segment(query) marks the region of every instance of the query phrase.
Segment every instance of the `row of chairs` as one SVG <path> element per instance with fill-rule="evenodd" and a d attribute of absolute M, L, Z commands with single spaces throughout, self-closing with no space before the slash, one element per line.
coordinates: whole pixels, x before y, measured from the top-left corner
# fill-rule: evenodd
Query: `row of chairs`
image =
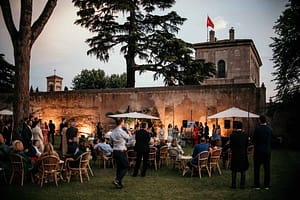
<path fill-rule="evenodd" d="M 83 183 L 83 173 L 89 182 L 89 172 L 93 177 L 94 175 L 89 163 L 91 156 L 91 152 L 87 151 L 79 156 L 76 160 L 66 160 L 66 163 L 60 161 L 58 157 L 51 155 L 42 157 L 38 164 L 38 173 L 37 177 L 40 185 L 42 187 L 48 177 L 49 178 L 51 176 L 56 186 L 58 186 L 58 180 L 59 178 L 63 179 L 62 174 L 65 171 L 66 178 L 69 183 L 72 176 L 79 176 L 80 182 Z M 20 183 L 22 187 L 26 176 L 25 172 L 26 172 L 24 165 L 24 159 L 21 155 L 17 154 L 10 154 L 9 159 L 10 157 L 10 163 L 12 171 L 10 177 L 9 184 L 11 184 L 14 179 L 20 178 Z M 31 169 L 29 169 L 29 174 L 33 183 L 34 183 L 34 176 Z M 77 164 L 72 164 L 72 162 L 75 163 Z"/>
<path fill-rule="evenodd" d="M 209 177 L 211 177 L 211 174 L 213 170 L 217 169 L 220 176 L 222 174 L 221 169 L 219 164 L 222 151 L 221 149 L 215 149 L 210 152 L 208 151 L 204 151 L 198 154 L 198 160 L 197 164 L 190 164 L 192 165 L 191 176 L 194 176 L 196 171 L 199 175 L 199 178 L 202 178 L 202 170 L 205 170 L 208 174 Z"/>

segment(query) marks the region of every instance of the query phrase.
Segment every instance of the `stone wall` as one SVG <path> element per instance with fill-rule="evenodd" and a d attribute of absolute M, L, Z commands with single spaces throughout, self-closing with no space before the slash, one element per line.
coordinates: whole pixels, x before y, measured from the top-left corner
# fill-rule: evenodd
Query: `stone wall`
<path fill-rule="evenodd" d="M 166 129 L 168 124 L 176 125 L 180 128 L 182 125 L 182 120 L 197 121 L 206 122 L 208 116 L 224 110 L 233 106 L 252 112 L 257 113 L 262 113 L 264 108 L 265 96 L 265 88 L 258 88 L 253 84 L 236 84 L 232 85 L 212 85 L 198 86 L 166 87 L 137 88 L 73 91 L 51 92 L 41 92 L 32 94 L 30 101 L 30 110 L 34 116 L 42 119 L 48 121 L 52 119 L 58 128 L 62 118 L 75 120 L 80 132 L 90 134 L 95 132 L 95 128 L 98 121 L 102 122 L 106 132 L 114 127 L 114 120 L 109 118 L 105 115 L 119 112 L 125 112 L 129 109 L 131 111 L 144 111 L 148 114 L 160 117 L 160 121 L 156 121 L 156 124 L 163 124 Z M 220 118 L 217 123 L 221 125 L 222 135 L 226 136 L 232 131 L 224 129 L 224 120 Z M 217 122 L 216 120 L 207 120 L 211 131 L 212 124 Z M 248 121 L 243 119 L 245 129 L 248 130 Z M 250 128 L 253 129 L 255 121 L 250 119 Z M 133 127 L 134 123 L 129 126 Z"/>

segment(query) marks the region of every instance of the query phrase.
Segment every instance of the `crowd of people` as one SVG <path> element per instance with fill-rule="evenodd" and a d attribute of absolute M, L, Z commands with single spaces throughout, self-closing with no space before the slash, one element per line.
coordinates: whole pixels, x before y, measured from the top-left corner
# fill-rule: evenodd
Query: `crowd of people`
<path fill-rule="evenodd" d="M 14 153 L 21 155 L 24 159 L 24 165 L 27 172 L 38 172 L 39 161 L 43 156 L 50 155 L 55 155 L 61 160 L 75 161 L 81 154 L 89 150 L 101 148 L 106 156 L 113 157 L 116 167 L 116 175 L 113 183 L 116 188 L 124 188 L 123 179 L 130 167 L 126 153 L 128 149 L 136 150 L 137 156 L 132 176 L 135 177 L 139 175 L 145 178 L 148 166 L 148 158 L 151 146 L 156 148 L 156 159 L 158 163 L 160 159 L 160 148 L 166 146 L 170 149 L 174 149 L 178 151 L 180 155 L 185 155 L 184 149 L 181 145 L 181 138 L 184 134 L 184 130 L 179 131 L 177 126 L 168 125 L 166 137 L 164 134 L 164 128 L 162 125 L 157 132 L 147 122 L 143 122 L 135 127 L 135 130 L 125 128 L 125 124 L 124 119 L 116 119 L 116 127 L 109 134 L 105 134 L 101 123 L 97 123 L 97 132 L 93 141 L 89 142 L 86 138 L 79 136 L 75 121 L 68 121 L 63 118 L 59 128 L 61 143 L 59 147 L 59 152 L 55 151 L 53 146 L 54 142 L 55 126 L 51 119 L 48 124 L 38 119 L 29 119 L 24 120 L 23 127 L 19 138 L 13 140 L 11 136 L 7 139 L 7 130 L 10 124 L 5 124 L 0 133 L 0 149 L 1 163 L 9 163 L 9 154 Z M 213 125 L 210 137 L 208 123 L 195 123 L 193 130 L 193 144 L 192 160 L 186 164 L 191 168 L 198 163 L 197 155 L 203 151 L 211 151 L 215 149 L 222 149 L 225 153 L 230 147 L 232 154 L 230 168 L 232 172 L 231 188 L 237 188 L 236 178 L 238 173 L 241 173 L 240 188 L 245 188 L 246 172 L 249 166 L 247 150 L 250 140 L 254 146 L 254 188 L 260 189 L 260 168 L 262 164 L 264 168 L 264 189 L 270 188 L 270 169 L 271 147 L 272 130 L 266 123 L 266 118 L 260 115 L 260 124 L 255 130 L 251 141 L 243 130 L 242 123 L 236 123 L 232 133 L 228 141 L 222 145 L 220 125 Z M 223 159 L 224 164 L 226 160 Z"/>

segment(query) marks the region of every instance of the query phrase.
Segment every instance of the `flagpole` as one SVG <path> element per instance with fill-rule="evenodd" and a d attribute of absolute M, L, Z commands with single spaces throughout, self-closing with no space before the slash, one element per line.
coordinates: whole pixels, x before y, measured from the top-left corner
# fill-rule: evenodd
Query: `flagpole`
<path fill-rule="evenodd" d="M 208 41 L 208 25 L 207 25 L 208 13 L 207 15 L 206 23 L 207 29 L 207 43 Z"/>
<path fill-rule="evenodd" d="M 208 25 L 207 27 L 207 43 L 208 41 Z"/>

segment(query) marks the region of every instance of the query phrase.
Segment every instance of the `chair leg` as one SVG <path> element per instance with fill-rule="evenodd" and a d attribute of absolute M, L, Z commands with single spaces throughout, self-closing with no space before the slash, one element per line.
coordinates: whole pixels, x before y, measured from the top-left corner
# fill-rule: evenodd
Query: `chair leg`
<path fill-rule="evenodd" d="M 80 182 L 83 183 L 82 174 L 81 169 L 79 172 Z"/>
<path fill-rule="evenodd" d="M 15 171 L 13 169 L 10 179 L 9 184 L 11 184 L 15 174 Z"/>
<path fill-rule="evenodd" d="M 209 177 L 211 177 L 211 172 L 208 167 L 207 165 L 206 168 L 206 169 L 208 173 Z"/>
<path fill-rule="evenodd" d="M 53 174 L 53 178 L 56 185 L 57 186 L 58 186 L 57 175 L 55 171 Z"/>
<path fill-rule="evenodd" d="M 201 179 L 202 178 L 201 171 L 201 167 L 199 167 L 199 178 Z"/>
<path fill-rule="evenodd" d="M 91 164 L 88 164 L 88 168 L 91 175 L 92 176 L 94 176 L 93 170 L 92 169 L 90 165 Z"/>
<path fill-rule="evenodd" d="M 23 186 L 25 173 L 26 172 L 22 171 L 21 176 L 21 186 Z"/>

